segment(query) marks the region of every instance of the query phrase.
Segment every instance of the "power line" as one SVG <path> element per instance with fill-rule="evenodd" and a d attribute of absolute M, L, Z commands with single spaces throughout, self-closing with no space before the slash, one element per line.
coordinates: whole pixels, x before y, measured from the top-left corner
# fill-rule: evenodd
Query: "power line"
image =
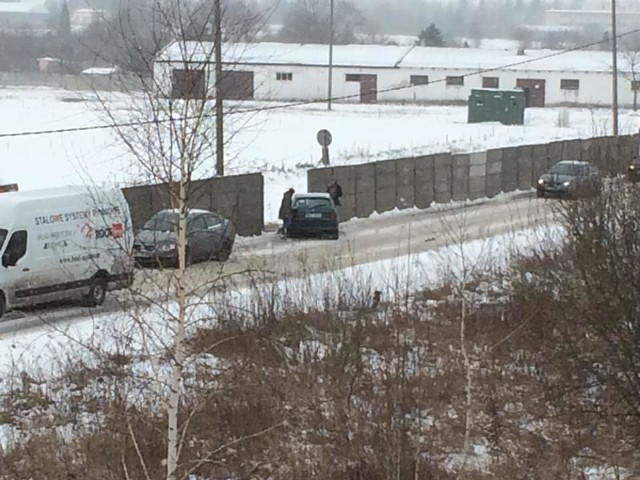
<path fill-rule="evenodd" d="M 205 114 L 189 117 L 183 117 L 134 121 L 129 122 L 108 124 L 66 128 L 5 133 L 0 133 L 0 139 L 7 138 L 70 133 L 117 128 L 126 128 L 189 120 L 215 117 L 215 114 Z M 483 69 L 479 69 L 459 76 L 463 78 L 467 78 L 504 70 L 556 57 L 595 46 L 609 41 L 607 38 L 597 41 L 581 45 L 560 51 L 556 51 L 542 56 Z M 282 110 L 309 105 L 329 102 L 328 98 L 318 100 L 309 100 L 297 102 L 235 110 L 233 114 L 244 113 L 258 113 L 267 111 Z M 375 94 L 394 92 L 441 83 L 446 81 L 446 77 L 431 81 L 426 85 L 405 85 L 375 90 Z M 330 101 L 339 101 L 348 100 L 361 97 L 359 93 L 348 95 L 332 97 Z M 640 27 L 617 35 L 617 39 L 622 38 L 640 32 Z"/>

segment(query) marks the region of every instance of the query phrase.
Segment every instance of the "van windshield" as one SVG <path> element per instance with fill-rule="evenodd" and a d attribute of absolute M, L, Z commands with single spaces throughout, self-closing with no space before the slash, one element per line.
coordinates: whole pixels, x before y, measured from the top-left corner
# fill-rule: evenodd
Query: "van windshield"
<path fill-rule="evenodd" d="M 1 229 L 0 227 L 0 250 L 3 248 L 4 244 L 5 241 L 8 234 L 8 231 L 5 229 Z"/>

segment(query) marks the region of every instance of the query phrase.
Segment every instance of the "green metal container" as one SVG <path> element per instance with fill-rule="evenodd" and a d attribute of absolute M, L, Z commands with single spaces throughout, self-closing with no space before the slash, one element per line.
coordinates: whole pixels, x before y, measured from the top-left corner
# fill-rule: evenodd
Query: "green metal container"
<path fill-rule="evenodd" d="M 468 108 L 468 123 L 499 122 L 505 125 L 524 125 L 525 100 L 525 92 L 520 89 L 509 90 L 489 89 L 473 89 L 469 97 Z"/>

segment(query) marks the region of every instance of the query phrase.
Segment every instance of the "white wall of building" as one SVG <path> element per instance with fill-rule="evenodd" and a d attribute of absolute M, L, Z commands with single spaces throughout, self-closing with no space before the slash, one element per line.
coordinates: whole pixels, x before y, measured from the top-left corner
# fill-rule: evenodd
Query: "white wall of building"
<path fill-rule="evenodd" d="M 611 104 L 611 74 L 604 72 L 506 70 L 476 74 L 476 71 L 467 69 L 343 67 L 334 67 L 332 93 L 337 102 L 360 103 L 360 83 L 346 81 L 346 74 L 371 74 L 377 76 L 378 102 L 455 103 L 465 103 L 472 89 L 483 87 L 482 77 L 498 77 L 501 89 L 515 89 L 517 79 L 545 79 L 545 100 L 547 106 L 563 105 L 584 106 L 606 106 Z M 319 66 L 285 65 L 255 65 L 245 64 L 232 66 L 233 70 L 254 72 L 254 99 L 259 100 L 288 101 L 315 101 L 327 99 L 328 68 Z M 184 63 L 156 63 L 154 67 L 155 81 L 161 85 L 165 95 L 170 96 L 172 69 L 185 67 Z M 621 74 L 619 78 L 619 101 L 622 106 L 631 106 L 633 102 L 630 74 Z M 205 66 L 195 64 L 192 68 L 206 68 L 208 77 L 208 96 L 214 96 L 215 76 L 211 64 Z M 429 76 L 429 85 L 410 86 L 411 75 Z M 463 86 L 446 85 L 447 76 L 465 76 Z M 579 90 L 560 89 L 563 80 L 579 80 Z M 291 74 L 291 80 L 277 80 L 278 73 Z M 232 68 L 225 66 L 225 70 Z"/>

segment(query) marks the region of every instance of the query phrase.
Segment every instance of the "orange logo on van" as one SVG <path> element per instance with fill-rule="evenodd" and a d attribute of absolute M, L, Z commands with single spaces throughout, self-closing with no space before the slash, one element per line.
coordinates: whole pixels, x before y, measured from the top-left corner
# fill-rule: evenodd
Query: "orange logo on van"
<path fill-rule="evenodd" d="M 118 239 L 123 238 L 124 234 L 124 227 L 122 223 L 113 223 L 111 229 L 112 236 L 114 239 Z"/>

